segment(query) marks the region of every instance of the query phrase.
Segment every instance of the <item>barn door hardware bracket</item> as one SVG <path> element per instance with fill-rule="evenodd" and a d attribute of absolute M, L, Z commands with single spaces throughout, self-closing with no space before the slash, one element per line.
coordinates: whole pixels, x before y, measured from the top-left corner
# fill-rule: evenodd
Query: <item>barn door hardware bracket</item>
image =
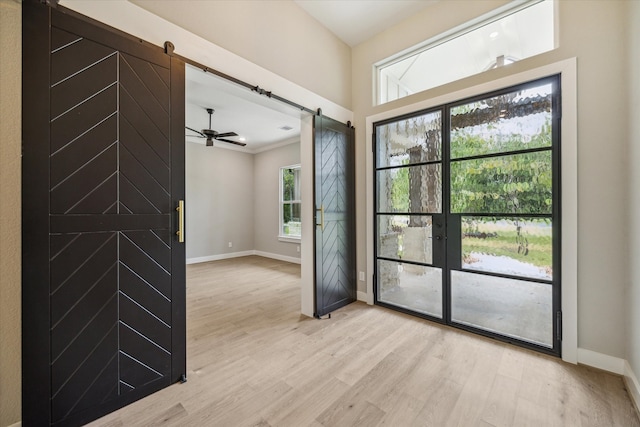
<path fill-rule="evenodd" d="M 265 89 L 261 88 L 257 85 L 252 88 L 252 91 L 254 91 L 261 95 L 264 95 L 271 99 L 272 96 L 272 92 L 270 91 L 266 91 Z"/>
<path fill-rule="evenodd" d="M 164 50 L 165 54 L 172 55 L 175 49 L 175 45 L 171 42 L 169 41 L 165 41 L 164 46 Z"/>

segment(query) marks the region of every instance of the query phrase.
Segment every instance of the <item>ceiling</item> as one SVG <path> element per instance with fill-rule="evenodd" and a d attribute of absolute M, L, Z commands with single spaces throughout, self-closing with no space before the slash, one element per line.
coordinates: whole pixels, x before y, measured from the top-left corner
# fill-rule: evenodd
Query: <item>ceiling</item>
<path fill-rule="evenodd" d="M 255 93 L 250 90 L 188 65 L 186 73 L 186 126 L 199 130 L 209 127 L 207 108 L 214 108 L 211 128 L 219 132 L 235 132 L 240 136 L 228 138 L 236 140 L 244 136 L 247 146 L 243 148 L 235 145 L 216 141 L 213 146 L 239 150 L 252 153 L 259 152 L 277 145 L 299 140 L 300 128 L 300 110 L 294 108 Z M 298 5 L 350 46 L 354 46 L 437 1 L 436 0 L 295 0 Z M 192 132 L 186 131 L 188 142 L 205 144 L 205 139 L 194 137 Z M 288 126 L 290 130 L 282 130 Z"/>
<path fill-rule="evenodd" d="M 237 141 L 243 137 L 247 146 L 242 147 L 218 141 L 213 145 L 248 152 L 259 152 L 272 145 L 297 140 L 300 133 L 300 110 L 291 107 L 258 94 L 248 89 L 191 66 L 186 67 L 186 112 L 185 116 L 186 126 L 199 130 L 209 127 L 209 118 L 206 108 L 212 108 L 216 111 L 213 113 L 211 127 L 220 133 L 229 132 L 236 132 L 239 136 L 226 138 Z M 193 132 L 186 131 L 187 141 L 204 144 L 206 139 L 196 137 Z"/>
<path fill-rule="evenodd" d="M 298 5 L 352 48 L 427 7 L 439 1 L 437 0 L 326 0 L 321 1 L 315 0 L 294 0 Z"/>

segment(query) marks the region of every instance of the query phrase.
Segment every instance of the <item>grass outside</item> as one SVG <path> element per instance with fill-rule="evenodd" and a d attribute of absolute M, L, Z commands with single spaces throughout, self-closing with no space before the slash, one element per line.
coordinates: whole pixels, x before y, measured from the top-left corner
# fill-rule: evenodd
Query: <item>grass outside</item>
<path fill-rule="evenodd" d="M 504 256 L 550 270 L 552 266 L 552 234 L 551 226 L 542 226 L 538 224 L 527 224 L 523 229 L 521 240 L 524 244 L 519 246 L 516 226 L 512 224 L 489 222 L 479 223 L 475 230 L 492 237 L 463 237 L 462 242 L 463 257 L 467 257 L 473 252 L 497 256 Z"/>

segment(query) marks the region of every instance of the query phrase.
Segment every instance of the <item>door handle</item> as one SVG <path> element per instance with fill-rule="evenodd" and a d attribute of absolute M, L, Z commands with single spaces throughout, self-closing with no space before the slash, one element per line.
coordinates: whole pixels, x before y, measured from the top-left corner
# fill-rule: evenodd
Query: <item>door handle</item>
<path fill-rule="evenodd" d="M 317 227 L 318 225 L 320 226 L 322 231 L 324 231 L 325 226 L 324 217 L 324 207 L 325 206 L 321 205 L 320 209 L 316 209 L 316 212 L 320 212 L 320 224 L 317 224 L 316 222 Z"/>
<path fill-rule="evenodd" d="M 184 241 L 184 200 L 179 200 L 177 208 L 176 206 L 176 210 L 178 213 L 178 231 L 177 229 L 176 234 L 178 237 L 178 242 L 183 243 Z"/>

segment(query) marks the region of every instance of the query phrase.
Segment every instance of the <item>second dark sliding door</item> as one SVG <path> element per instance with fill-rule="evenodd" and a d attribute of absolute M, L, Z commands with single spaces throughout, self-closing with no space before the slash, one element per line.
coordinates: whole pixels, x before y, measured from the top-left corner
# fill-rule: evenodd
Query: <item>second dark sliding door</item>
<path fill-rule="evenodd" d="M 376 303 L 556 355 L 560 353 L 560 272 L 559 103 L 559 78 L 555 76 L 375 124 L 376 188 L 376 255 L 375 290 Z"/>
<path fill-rule="evenodd" d="M 316 226 L 314 244 L 315 279 L 314 286 L 315 299 L 314 316 L 321 317 L 356 300 L 355 238 L 354 179 L 354 148 L 355 128 L 319 114 L 314 117 L 314 181 L 315 221 Z"/>

